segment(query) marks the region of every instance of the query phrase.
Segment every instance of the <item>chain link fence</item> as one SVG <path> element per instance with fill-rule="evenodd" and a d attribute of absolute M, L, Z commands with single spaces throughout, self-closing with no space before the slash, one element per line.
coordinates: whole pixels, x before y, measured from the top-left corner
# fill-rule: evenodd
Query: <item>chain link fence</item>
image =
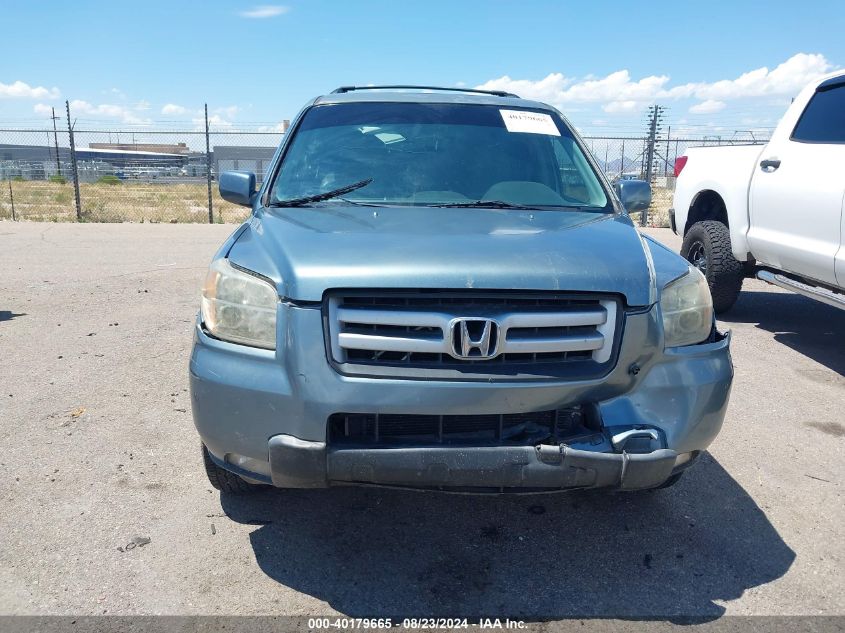
<path fill-rule="evenodd" d="M 641 224 L 656 227 L 669 227 L 669 214 L 675 187 L 674 165 L 677 158 L 684 155 L 688 148 L 729 145 L 766 143 L 766 139 L 736 136 L 728 139 L 716 136 L 688 137 L 674 137 L 668 135 L 651 139 L 647 137 L 584 137 L 584 141 L 611 183 L 628 178 L 648 180 L 652 187 L 652 203 L 647 212 L 631 214 Z M 649 165 L 648 155 L 653 158 Z"/>
<path fill-rule="evenodd" d="M 0 129 L 0 219 L 42 221 L 105 222 L 240 222 L 249 215 L 248 209 L 226 202 L 219 196 L 216 179 L 222 171 L 237 169 L 255 172 L 261 182 L 283 133 L 221 129 L 179 131 L 146 129 L 131 131 L 48 129 Z M 692 146 L 762 142 L 758 139 L 680 138 L 666 137 L 651 140 L 647 137 L 588 137 L 584 140 L 611 181 L 626 178 L 650 179 L 653 189 L 653 205 L 641 219 L 650 226 L 668 226 L 668 213 L 674 189 L 674 160 Z"/>
<path fill-rule="evenodd" d="M 69 131 L 0 129 L 0 219 L 47 221 L 114 222 L 238 222 L 248 216 L 248 209 L 221 200 L 216 185 L 217 173 L 231 169 L 255 171 L 260 181 L 282 137 L 281 132 L 236 132 L 216 129 L 208 134 L 208 152 L 205 131 L 118 131 L 74 130 L 72 147 Z"/>

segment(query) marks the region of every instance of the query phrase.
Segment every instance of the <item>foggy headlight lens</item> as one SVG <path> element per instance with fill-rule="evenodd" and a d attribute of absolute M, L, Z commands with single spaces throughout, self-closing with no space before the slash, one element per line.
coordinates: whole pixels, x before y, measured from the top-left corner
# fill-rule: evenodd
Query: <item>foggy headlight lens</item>
<path fill-rule="evenodd" d="M 713 314 L 712 299 L 706 279 L 697 268 L 690 266 L 688 274 L 666 286 L 663 291 L 660 300 L 666 347 L 673 347 L 696 344 L 706 340 L 711 333 Z"/>
<path fill-rule="evenodd" d="M 278 300 L 275 288 L 266 281 L 235 268 L 225 259 L 221 258 L 212 263 L 206 278 L 202 295 L 202 319 L 209 332 L 219 339 L 240 344 L 268 349 L 276 349 L 276 312 Z"/>

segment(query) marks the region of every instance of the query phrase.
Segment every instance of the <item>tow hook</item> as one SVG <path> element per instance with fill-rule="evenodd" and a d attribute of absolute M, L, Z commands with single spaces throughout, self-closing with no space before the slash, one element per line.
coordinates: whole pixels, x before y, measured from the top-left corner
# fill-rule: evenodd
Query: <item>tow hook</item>
<path fill-rule="evenodd" d="M 611 443 L 614 449 L 618 451 L 622 449 L 628 440 L 635 437 L 649 437 L 653 440 L 658 440 L 659 436 L 656 430 L 652 429 L 631 429 L 626 431 L 616 434 L 611 437 Z"/>

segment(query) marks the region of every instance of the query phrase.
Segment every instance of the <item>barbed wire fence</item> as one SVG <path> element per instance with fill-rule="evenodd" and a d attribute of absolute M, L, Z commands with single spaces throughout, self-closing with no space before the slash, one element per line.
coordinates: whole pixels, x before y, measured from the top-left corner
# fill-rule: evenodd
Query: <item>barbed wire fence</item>
<path fill-rule="evenodd" d="M 0 128 L 0 219 L 39 221 L 102 222 L 241 222 L 249 216 L 249 210 L 222 200 L 215 181 L 222 171 L 237 169 L 255 172 L 260 183 L 284 134 L 282 130 L 240 130 L 210 126 L 206 109 L 205 121 L 192 130 L 139 129 L 118 131 L 77 128 L 66 105 L 64 128 L 22 129 Z M 688 147 L 758 142 L 764 140 L 752 137 L 674 137 L 668 134 L 636 136 L 588 136 L 583 139 L 610 181 L 626 178 L 648 178 L 653 186 L 652 206 L 640 219 L 652 226 L 668 226 L 668 213 L 674 189 L 674 162 Z"/>

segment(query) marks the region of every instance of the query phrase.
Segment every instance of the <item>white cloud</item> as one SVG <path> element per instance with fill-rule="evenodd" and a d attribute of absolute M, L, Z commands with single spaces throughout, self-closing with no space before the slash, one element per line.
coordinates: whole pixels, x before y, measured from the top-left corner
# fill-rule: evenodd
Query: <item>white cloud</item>
<path fill-rule="evenodd" d="M 490 80 L 476 87 L 476 89 L 487 90 L 501 90 L 514 93 L 526 98 L 558 103 L 562 103 L 562 96 L 564 88 L 571 82 L 560 73 L 553 73 L 538 81 L 530 80 L 516 80 L 506 75 L 497 79 Z"/>
<path fill-rule="evenodd" d="M 719 111 L 732 99 L 795 95 L 806 83 L 832 70 L 835 66 L 821 54 L 798 53 L 771 70 L 763 67 L 744 73 L 734 79 L 726 79 L 713 82 L 695 82 L 672 86 L 668 75 L 652 75 L 636 80 L 632 79 L 628 70 L 619 70 L 602 77 L 571 78 L 559 73 L 552 73 L 539 80 L 514 79 L 506 75 L 481 84 L 476 88 L 512 92 L 523 97 L 547 102 L 572 111 L 570 104 L 583 103 L 601 104 L 607 113 L 636 111 L 657 100 L 698 99 L 703 102 L 692 108 L 699 108 L 698 113 L 710 113 Z"/>
<path fill-rule="evenodd" d="M 638 109 L 645 107 L 646 103 L 642 101 L 628 100 L 624 101 L 612 101 L 603 106 L 603 110 L 608 113 L 632 112 Z"/>
<path fill-rule="evenodd" d="M 60 95 L 60 91 L 55 87 L 49 89 L 41 86 L 33 87 L 21 81 L 16 81 L 11 84 L 5 84 L 0 81 L 0 98 L 19 98 L 42 99 L 57 99 Z"/>
<path fill-rule="evenodd" d="M 188 109 L 180 105 L 169 103 L 162 107 L 161 114 L 166 115 L 183 115 L 187 113 Z"/>
<path fill-rule="evenodd" d="M 46 116 L 52 116 L 52 107 L 46 104 L 39 103 L 33 106 L 33 110 L 36 114 Z"/>
<path fill-rule="evenodd" d="M 502 90 L 515 93 L 522 97 L 543 101 L 559 106 L 574 103 L 604 103 L 604 109 L 608 112 L 630 111 L 636 109 L 639 104 L 646 103 L 669 81 L 669 76 L 649 76 L 633 82 L 627 70 L 620 70 L 601 78 L 589 76 L 579 80 L 568 78 L 561 73 L 551 73 L 539 81 L 525 80 L 514 80 L 506 76 L 486 82 L 477 88 L 489 90 Z"/>
<path fill-rule="evenodd" d="M 218 114 L 213 114 L 208 116 L 209 127 L 231 127 L 232 123 L 222 117 Z M 205 117 L 198 117 L 191 120 L 197 128 L 204 129 L 205 123 Z"/>
<path fill-rule="evenodd" d="M 109 104 L 103 104 L 95 105 L 83 100 L 74 100 L 70 102 L 70 107 L 72 114 L 82 114 L 88 116 L 102 116 L 112 118 L 119 118 L 125 113 L 125 109 L 121 106 Z"/>
<path fill-rule="evenodd" d="M 150 102 L 142 99 L 133 106 L 136 111 L 145 111 L 150 110 L 151 106 Z"/>
<path fill-rule="evenodd" d="M 71 117 L 75 117 L 79 116 L 86 117 L 114 119 L 118 119 L 127 124 L 146 124 L 150 122 L 149 119 L 140 118 L 129 109 L 122 106 L 111 104 L 99 104 L 95 105 L 83 100 L 74 100 L 70 102 Z"/>
<path fill-rule="evenodd" d="M 167 103 L 161 109 L 161 114 L 168 116 L 184 116 L 189 115 L 193 117 L 192 120 L 195 124 L 201 124 L 204 128 L 204 109 L 200 108 L 195 110 L 173 103 Z M 242 108 L 236 105 L 215 108 L 209 115 L 209 122 L 213 125 L 230 126 L 233 124 L 228 120 L 235 118 Z"/>
<path fill-rule="evenodd" d="M 706 100 L 719 100 L 780 95 L 792 95 L 798 92 L 810 81 L 832 70 L 834 66 L 822 54 L 812 54 L 798 53 L 770 71 L 766 66 L 747 72 L 732 80 L 722 80 L 710 83 L 690 83 L 674 87 L 666 92 L 666 96 L 674 98 L 693 97 Z"/>
<path fill-rule="evenodd" d="M 289 12 L 289 7 L 281 5 L 259 5 L 240 13 L 241 17 L 256 19 L 262 19 L 275 17 L 283 14 Z"/>
<path fill-rule="evenodd" d="M 230 106 L 214 108 L 213 112 L 223 114 L 229 118 L 235 118 L 240 110 L 239 106 L 233 105 Z"/>
<path fill-rule="evenodd" d="M 693 114 L 710 114 L 718 112 L 724 109 L 727 104 L 723 101 L 709 99 L 694 105 L 689 108 L 689 112 Z"/>
<path fill-rule="evenodd" d="M 283 133 L 285 130 L 285 122 L 281 121 L 275 125 L 269 126 L 259 126 L 258 129 L 259 132 L 272 133 Z"/>
<path fill-rule="evenodd" d="M 208 117 L 209 125 L 214 126 L 231 127 L 232 123 L 224 118 L 217 114 L 213 114 Z"/>

